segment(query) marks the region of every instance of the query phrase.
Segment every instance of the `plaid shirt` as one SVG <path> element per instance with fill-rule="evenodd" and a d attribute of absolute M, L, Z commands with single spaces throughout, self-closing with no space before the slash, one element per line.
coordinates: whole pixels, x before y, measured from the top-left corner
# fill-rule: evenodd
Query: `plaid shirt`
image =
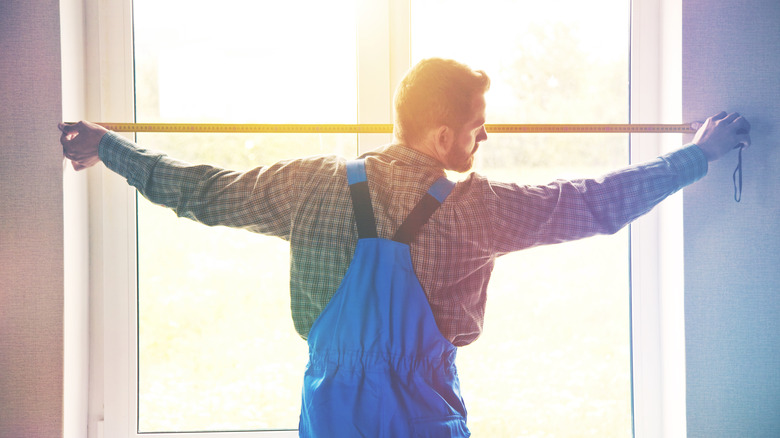
<path fill-rule="evenodd" d="M 486 301 L 486 289 L 497 256 L 526 248 L 615 232 L 648 211 L 667 196 L 706 175 L 708 162 L 699 148 L 691 145 L 644 164 L 631 166 L 594 179 L 561 180 L 537 187 L 496 182 L 474 173 L 456 185 L 451 194 L 420 231 L 411 245 L 413 265 L 427 296 L 440 331 L 456 346 L 468 345 L 481 334 Z M 346 177 L 345 159 L 337 156 L 320 156 L 289 160 L 243 172 L 178 162 L 160 153 L 146 150 L 111 132 L 100 141 L 100 157 L 108 168 L 123 176 L 148 200 L 171 208 L 179 215 L 207 224 L 242 228 L 288 240 L 291 246 L 291 310 L 296 329 L 303 338 L 336 291 L 350 263 L 358 239 Z M 445 173 L 439 162 L 406 146 L 394 144 L 364 155 L 379 238 L 390 238 L 432 183 Z"/>

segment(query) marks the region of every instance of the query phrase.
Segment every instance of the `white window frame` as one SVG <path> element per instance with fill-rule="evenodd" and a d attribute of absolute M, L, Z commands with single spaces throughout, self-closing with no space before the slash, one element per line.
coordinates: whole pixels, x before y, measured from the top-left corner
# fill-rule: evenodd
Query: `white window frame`
<path fill-rule="evenodd" d="M 165 438 L 205 436 L 193 433 L 137 434 L 136 298 L 135 191 L 122 179 L 99 165 L 88 171 L 90 236 L 90 310 L 89 437 L 153 437 Z M 664 436 L 685 437 L 685 386 L 682 247 L 682 198 L 677 194 L 631 226 L 633 382 L 635 436 L 639 438 Z M 632 6 L 631 121 L 635 123 L 680 122 L 681 110 L 681 0 L 634 0 Z M 130 0 L 85 0 L 86 88 L 86 116 L 101 121 L 133 121 L 132 33 Z M 358 11 L 358 123 L 387 123 L 392 120 L 392 90 L 410 65 L 410 0 L 378 0 L 369 7 L 362 1 Z M 632 135 L 631 162 L 649 159 L 681 145 L 680 135 Z M 208 436 L 269 438 L 297 436 L 297 432 L 220 432 Z M 389 142 L 390 136 L 360 134 L 358 140 L 361 151 Z M 387 53 L 375 48 L 387 47 Z"/>
<path fill-rule="evenodd" d="M 649 213 L 633 223 L 631 227 L 632 351 L 632 372 L 634 403 L 635 437 L 683 437 L 687 436 L 685 393 L 685 357 L 683 219 L 682 193 L 677 193 L 666 200 Z M 632 0 L 631 123 L 680 123 L 682 116 L 682 0 Z M 683 140 L 680 134 L 631 134 L 631 162 L 645 161 L 680 147 Z"/>

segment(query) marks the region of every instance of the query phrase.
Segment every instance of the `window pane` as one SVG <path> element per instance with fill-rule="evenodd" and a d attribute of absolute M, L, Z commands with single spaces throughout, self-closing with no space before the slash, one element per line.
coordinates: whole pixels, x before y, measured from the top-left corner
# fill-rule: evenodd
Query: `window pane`
<path fill-rule="evenodd" d="M 472 345 L 460 349 L 458 363 L 464 397 L 469 413 L 469 426 L 475 436 L 527 437 L 570 436 L 631 436 L 631 397 L 628 233 L 626 229 L 615 235 L 528 250 L 500 258 L 491 281 L 483 336 Z M 629 4 L 628 0 L 604 0 L 597 3 L 577 0 L 553 0 L 542 2 L 442 0 L 412 0 L 412 62 L 432 56 L 456 59 L 490 74 L 492 86 L 487 98 L 489 123 L 626 123 L 628 119 L 628 86 Z M 478 153 L 475 170 L 499 180 L 540 185 L 558 178 L 595 176 L 628 163 L 628 135 L 619 134 L 491 134 Z"/>
<path fill-rule="evenodd" d="M 289 245 L 284 241 L 243 231 L 197 224 L 138 198 L 139 426 L 140 432 L 282 429 L 297 429 L 300 406 L 300 390 L 308 346 L 294 331 L 289 308 Z M 351 0 L 266 2 L 230 0 L 134 0 L 134 16 L 137 116 L 139 122 L 307 123 L 356 123 L 356 78 L 354 5 Z M 355 135 L 187 134 L 139 134 L 138 143 L 193 163 L 208 163 L 241 170 L 296 156 L 327 153 L 355 156 L 357 148 Z"/>

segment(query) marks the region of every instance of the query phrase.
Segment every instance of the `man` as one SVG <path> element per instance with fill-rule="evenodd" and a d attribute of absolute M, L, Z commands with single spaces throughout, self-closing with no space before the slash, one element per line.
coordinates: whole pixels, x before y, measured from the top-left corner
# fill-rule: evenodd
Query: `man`
<path fill-rule="evenodd" d="M 695 135 L 694 143 L 650 162 L 615 171 L 600 178 L 556 182 L 543 186 L 523 186 L 496 182 L 474 173 L 456 185 L 443 178 L 445 170 L 470 171 L 477 149 L 485 139 L 485 96 L 490 84 L 487 75 L 451 60 L 427 59 L 412 67 L 398 87 L 394 100 L 394 143 L 351 162 L 334 156 L 294 159 L 240 173 L 203 165 L 190 165 L 142 148 L 92 123 L 61 125 L 64 153 L 78 170 L 101 162 L 122 176 L 151 201 L 172 208 L 177 214 L 206 224 L 237 227 L 286 239 L 291 243 L 291 308 L 296 330 L 309 343 L 310 359 L 304 379 L 300 432 L 303 436 L 469 436 L 454 363 L 456 348 L 473 342 L 482 330 L 487 284 L 497 256 L 526 248 L 618 231 L 669 195 L 706 175 L 708 161 L 716 160 L 734 148 L 750 146 L 749 123 L 736 113 L 712 115 Z"/>

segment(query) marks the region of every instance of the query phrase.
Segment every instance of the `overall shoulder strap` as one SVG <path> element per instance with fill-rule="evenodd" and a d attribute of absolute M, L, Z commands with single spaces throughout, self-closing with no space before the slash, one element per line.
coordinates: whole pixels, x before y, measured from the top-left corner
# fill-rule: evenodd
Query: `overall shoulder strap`
<path fill-rule="evenodd" d="M 428 191 L 418 203 L 396 232 L 393 240 L 401 243 L 410 244 L 416 234 L 449 195 L 455 184 L 445 177 L 440 177 L 430 188 Z"/>
<path fill-rule="evenodd" d="M 372 208 L 365 167 L 365 162 L 362 158 L 358 160 L 352 160 L 347 162 L 347 176 L 353 207 L 355 218 L 357 225 L 359 238 L 377 238 L 376 223 Z"/>

